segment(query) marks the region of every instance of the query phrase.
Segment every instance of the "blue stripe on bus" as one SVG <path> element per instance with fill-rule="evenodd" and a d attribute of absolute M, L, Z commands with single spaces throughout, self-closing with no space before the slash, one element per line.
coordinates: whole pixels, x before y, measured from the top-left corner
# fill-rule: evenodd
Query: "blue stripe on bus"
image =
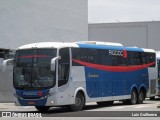
<path fill-rule="evenodd" d="M 92 49 L 90 48 L 97 49 L 111 49 L 122 50 L 126 49 L 124 50 L 131 51 L 144 52 L 143 49 L 135 47 L 128 47 L 118 46 L 106 45 L 102 45 L 88 44 L 76 44 L 81 48 L 88 48 Z"/>
<path fill-rule="evenodd" d="M 131 89 L 132 85 L 136 83 L 136 85 L 134 85 L 138 87 L 138 89 L 143 85 L 141 84 L 142 82 L 144 87 L 145 86 L 147 90 L 149 86 L 149 81 L 148 76 L 145 76 L 145 74 L 148 74 L 148 70 L 146 67 L 145 69 L 132 72 L 109 72 L 88 67 L 85 67 L 85 68 L 86 88 L 88 96 L 91 98 L 102 97 L 116 96 L 125 95 L 130 95 L 131 93 Z"/>

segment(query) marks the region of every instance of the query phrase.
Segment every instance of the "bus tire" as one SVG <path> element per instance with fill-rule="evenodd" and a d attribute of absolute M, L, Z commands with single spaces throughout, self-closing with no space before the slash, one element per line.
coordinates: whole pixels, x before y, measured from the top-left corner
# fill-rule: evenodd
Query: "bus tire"
<path fill-rule="evenodd" d="M 145 94 L 143 90 L 140 90 L 139 95 L 138 93 L 138 98 L 137 102 L 138 104 L 142 104 L 145 98 Z"/>
<path fill-rule="evenodd" d="M 137 103 L 138 97 L 137 92 L 134 88 L 131 93 L 131 99 L 129 101 L 130 104 L 133 105 Z"/>
<path fill-rule="evenodd" d="M 75 104 L 74 105 L 70 105 L 69 107 L 71 111 L 78 111 L 82 110 L 85 105 L 85 100 L 84 95 L 79 92 L 78 92 L 75 98 Z"/>
<path fill-rule="evenodd" d="M 50 106 L 35 106 L 36 109 L 41 112 L 47 112 L 49 110 Z"/>

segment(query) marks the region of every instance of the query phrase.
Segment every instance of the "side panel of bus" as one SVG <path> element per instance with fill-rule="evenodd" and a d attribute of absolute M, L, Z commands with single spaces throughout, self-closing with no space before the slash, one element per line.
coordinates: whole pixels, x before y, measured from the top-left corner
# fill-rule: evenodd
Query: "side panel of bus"
<path fill-rule="evenodd" d="M 122 96 L 123 94 L 123 99 L 125 95 L 126 96 L 126 100 L 130 94 L 132 86 L 136 86 L 138 88 L 143 84 L 148 87 L 148 78 L 144 77 L 146 76 L 141 76 L 148 73 L 148 70 L 146 69 L 141 70 L 134 72 L 130 72 L 126 73 L 122 72 L 110 72 L 98 70 L 92 69 L 94 68 L 85 67 L 86 79 L 86 87 L 87 93 L 90 98 L 103 97 L 108 97 L 113 96 L 114 98 L 112 99 L 116 99 L 115 95 L 116 96 Z M 119 97 L 116 98 L 119 99 Z M 98 77 L 95 77 L 96 76 Z"/>
<path fill-rule="evenodd" d="M 142 49 L 138 49 L 137 51 L 127 51 L 127 57 L 123 55 L 117 55 L 117 57 L 114 53 L 113 56 L 109 55 L 109 51 L 110 49 L 106 49 L 80 48 L 74 48 L 72 49 L 73 55 L 72 62 L 74 67 L 84 67 L 86 86 L 87 100 L 90 101 L 94 101 L 99 100 L 103 101 L 110 100 L 115 100 L 130 99 L 132 90 L 134 87 L 137 91 L 137 94 L 142 87 L 147 91 L 149 87 L 149 83 L 148 64 L 152 64 L 152 60 L 142 60 L 145 59 L 145 54 L 143 50 Z M 115 69 L 116 65 L 118 70 L 121 67 L 125 67 L 124 71 L 118 71 Z M 106 66 L 109 67 L 113 66 L 115 70 L 111 71 L 109 69 L 105 69 Z M 117 49 L 118 53 L 122 53 L 124 48 Z M 132 70 L 128 70 L 128 66 L 134 67 L 133 68 Z M 113 51 L 115 50 L 111 46 L 111 51 L 112 49 Z"/>

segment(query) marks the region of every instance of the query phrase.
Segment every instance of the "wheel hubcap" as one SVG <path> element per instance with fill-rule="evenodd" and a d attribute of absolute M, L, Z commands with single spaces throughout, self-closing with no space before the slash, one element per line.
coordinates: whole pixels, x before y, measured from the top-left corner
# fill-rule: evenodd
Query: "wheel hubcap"
<path fill-rule="evenodd" d="M 143 93 L 140 93 L 139 98 L 141 100 L 143 100 L 144 96 L 143 98 Z"/>
<path fill-rule="evenodd" d="M 81 102 L 81 99 L 80 98 L 76 98 L 75 103 L 76 106 L 80 106 Z"/>
<path fill-rule="evenodd" d="M 135 104 L 137 100 L 136 94 L 137 93 L 133 92 L 132 96 L 132 100 Z"/>

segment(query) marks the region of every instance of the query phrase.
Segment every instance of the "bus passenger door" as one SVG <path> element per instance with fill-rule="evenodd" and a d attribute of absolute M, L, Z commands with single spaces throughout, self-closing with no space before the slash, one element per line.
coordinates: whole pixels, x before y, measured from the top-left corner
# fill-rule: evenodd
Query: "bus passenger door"
<path fill-rule="evenodd" d="M 70 83 L 69 85 L 70 67 L 70 59 L 69 48 L 63 48 L 59 50 L 59 56 L 61 56 L 61 59 L 59 60 L 58 69 L 58 100 L 60 105 L 68 104 L 70 100 L 69 101 L 70 95 L 70 90 L 71 92 L 70 88 L 72 87 L 69 87 Z"/>

